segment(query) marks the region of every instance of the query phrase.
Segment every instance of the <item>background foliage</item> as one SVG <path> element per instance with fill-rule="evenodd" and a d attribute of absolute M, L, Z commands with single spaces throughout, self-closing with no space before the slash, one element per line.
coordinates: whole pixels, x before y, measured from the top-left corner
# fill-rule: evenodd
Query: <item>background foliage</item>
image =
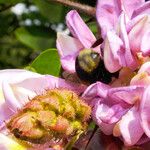
<path fill-rule="evenodd" d="M 50 48 L 55 48 L 56 32 L 61 31 L 67 32 L 65 22 L 65 17 L 66 13 L 71 9 L 60 4 L 54 3 L 49 0 L 0 0 L 0 58 L 0 69 L 9 68 L 23 68 L 31 64 L 28 68 L 32 68 L 38 72 L 42 73 L 49 73 L 51 74 L 54 70 L 54 75 L 58 75 L 58 73 L 55 69 L 51 71 L 49 70 L 46 72 L 43 70 L 37 70 L 38 66 L 42 67 L 42 63 L 38 64 L 42 59 L 48 66 L 48 59 L 49 59 L 50 66 L 57 62 L 56 68 L 60 68 L 60 64 L 57 52 L 53 49 L 51 53 L 49 49 L 46 53 L 52 55 L 45 59 L 44 61 L 42 57 L 45 53 L 42 53 L 42 56 L 38 56 L 43 51 Z M 80 0 L 81 3 L 83 3 L 94 6 L 96 2 L 95 0 Z M 92 23 L 88 25 L 90 25 L 94 33 L 97 28 Z M 85 20 L 87 20 L 90 18 L 88 16 L 82 15 Z M 57 58 L 55 62 L 54 63 L 54 58 Z M 36 58 L 34 62 L 33 60 Z"/>

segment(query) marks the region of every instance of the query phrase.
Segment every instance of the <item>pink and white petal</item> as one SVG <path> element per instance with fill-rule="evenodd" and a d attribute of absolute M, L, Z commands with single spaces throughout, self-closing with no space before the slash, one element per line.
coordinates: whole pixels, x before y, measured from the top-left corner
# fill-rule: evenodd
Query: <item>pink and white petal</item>
<path fill-rule="evenodd" d="M 149 76 L 150 74 L 150 61 L 146 62 L 145 62 L 141 67 L 138 72 L 138 74 L 146 72 L 146 74 L 147 72 Z"/>
<path fill-rule="evenodd" d="M 140 99 L 141 99 L 144 89 L 144 87 L 142 86 L 125 86 L 127 87 L 123 87 L 113 88 L 108 91 L 108 99 L 112 99 L 112 102 L 115 103 L 122 103 L 124 102 L 132 106 L 134 104 Z"/>
<path fill-rule="evenodd" d="M 112 0 L 98 0 L 97 3 L 96 14 L 97 20 L 101 28 L 102 36 L 104 39 L 106 35 L 106 33 L 110 30 L 115 29 L 116 23 L 121 12 L 121 5 L 119 1 L 119 0 L 116 1 Z"/>
<path fill-rule="evenodd" d="M 6 82 L 7 80 L 7 83 L 14 83 L 19 82 L 25 79 L 32 77 L 38 77 L 42 75 L 36 73 L 21 69 L 7 69 L 5 70 L 1 70 L 0 73 L 0 123 L 4 121 L 6 118 L 7 120 L 9 116 L 13 114 L 13 111 L 9 109 L 9 108 L 5 102 L 4 94 L 3 91 L 2 86 L 3 82 Z"/>
<path fill-rule="evenodd" d="M 10 83 L 10 82 L 13 83 L 18 82 L 30 77 L 38 77 L 43 75 L 40 75 L 40 74 L 29 71 L 22 69 L 6 69 L 4 70 L 0 70 L 0 88 L 1 86 L 3 81 L 6 81 Z"/>
<path fill-rule="evenodd" d="M 75 71 L 75 61 L 76 57 L 78 54 L 80 50 L 84 48 L 83 46 L 78 39 L 74 38 L 71 37 L 60 33 L 58 33 L 57 36 L 57 41 L 56 41 L 58 52 L 60 56 L 61 63 L 63 68 L 68 71 L 72 73 L 76 72 Z"/>
<path fill-rule="evenodd" d="M 97 101 L 97 104 L 96 102 L 92 112 L 92 118 L 99 127 L 101 130 L 102 132 L 103 130 L 104 134 L 108 135 L 112 134 L 114 126 L 116 125 L 114 124 L 109 124 L 102 122 L 101 117 L 100 119 L 101 108 L 99 107 L 100 105 L 100 101 Z"/>
<path fill-rule="evenodd" d="M 26 150 L 30 147 L 25 147 L 25 145 L 20 144 L 22 143 L 17 142 L 7 135 L 7 136 L 1 133 L 0 134 L 0 149 L 3 150 Z"/>
<path fill-rule="evenodd" d="M 135 54 L 140 51 L 141 46 L 141 42 L 144 35 L 149 29 L 150 21 L 150 17 L 148 16 L 144 16 L 138 21 L 140 22 L 138 22 L 133 26 L 128 35 L 129 39 L 130 47 L 133 53 L 134 54 Z"/>
<path fill-rule="evenodd" d="M 126 25 L 127 35 L 137 23 L 141 21 L 141 19 L 144 19 L 142 18 L 146 16 L 144 14 L 142 15 L 137 16 L 131 20 L 128 21 Z"/>
<path fill-rule="evenodd" d="M 104 52 L 104 63 L 107 70 L 112 73 L 118 71 L 122 66 L 121 67 L 122 63 L 122 57 L 123 55 L 121 53 L 122 46 L 123 44 L 121 40 L 113 31 L 109 31 L 108 33 L 107 31 L 107 37 L 105 41 Z"/>
<path fill-rule="evenodd" d="M 131 18 L 133 19 L 134 18 L 139 15 L 147 14 L 150 15 L 150 2 L 148 1 L 144 3 L 138 7 L 136 7 L 138 8 L 134 10 Z"/>
<path fill-rule="evenodd" d="M 85 48 L 91 48 L 91 47 L 94 43 L 96 40 L 95 36 L 94 35 L 90 30 L 87 25 L 86 25 L 82 19 L 79 15 L 77 11 L 76 10 L 72 10 L 67 14 L 66 18 L 66 22 L 69 29 L 73 36 L 79 40 Z"/>
<path fill-rule="evenodd" d="M 135 106 L 129 110 L 122 118 L 117 124 L 115 128 L 114 129 L 118 128 L 116 129 L 117 132 L 120 132 L 120 136 L 122 136 L 124 142 L 126 146 L 131 146 L 136 144 L 142 136 L 144 133 L 144 132 L 141 126 L 140 121 L 140 117 L 139 113 L 138 108 L 136 108 Z M 113 134 L 116 135 L 115 130 L 114 130 Z M 118 133 L 117 134 L 119 135 Z"/>
<path fill-rule="evenodd" d="M 92 84 L 86 89 L 82 95 L 83 99 L 85 99 L 88 104 L 92 106 L 96 105 L 95 104 L 95 102 L 99 101 L 101 99 L 102 97 L 102 99 L 107 97 L 107 93 L 109 88 L 110 88 L 109 86 L 100 82 L 95 82 L 97 83 Z"/>
<path fill-rule="evenodd" d="M 148 86 L 145 91 L 143 95 L 142 100 L 140 104 L 140 110 L 141 124 L 146 135 L 150 138 L 150 116 L 149 118 L 150 114 L 150 86 Z"/>
<path fill-rule="evenodd" d="M 130 84 L 133 85 L 147 86 L 150 85 L 150 77 L 147 72 L 141 72 L 143 73 L 139 73 L 131 79 Z"/>
<path fill-rule="evenodd" d="M 145 32 L 142 39 L 141 44 L 141 48 L 140 49 L 144 57 L 145 56 L 150 56 L 150 42 L 147 41 L 147 39 L 150 39 L 150 30 L 149 30 Z"/>
<path fill-rule="evenodd" d="M 68 82 L 63 79 L 49 75 L 47 75 L 37 78 L 33 78 L 27 79 L 21 82 L 14 84 L 12 85 L 16 88 L 15 89 L 17 88 L 19 93 L 22 94 L 23 94 L 23 90 L 22 91 L 22 93 L 20 92 L 21 90 L 18 90 L 20 89 L 25 89 L 24 91 L 28 90 L 29 91 L 27 95 L 28 95 L 30 99 L 31 98 L 35 95 L 31 93 L 42 94 L 44 91 L 45 93 L 45 90 L 49 89 L 60 88 L 64 88 L 75 91 L 76 92 L 79 94 L 83 93 L 83 92 L 86 88 L 86 86 L 85 85 L 76 83 Z M 19 99 L 19 94 L 18 97 Z"/>
<path fill-rule="evenodd" d="M 123 0 L 121 1 L 122 5 L 122 8 L 128 16 L 130 19 L 135 9 L 139 7 L 146 2 L 143 0 Z"/>
<path fill-rule="evenodd" d="M 86 85 L 78 83 L 74 83 L 72 82 L 66 81 L 63 79 L 56 77 L 48 75 L 44 77 L 47 78 L 47 81 L 49 85 L 48 84 L 48 89 L 59 88 L 65 88 L 69 90 L 71 90 L 75 92 L 79 95 L 83 93 L 87 87 Z"/>
<path fill-rule="evenodd" d="M 72 56 L 74 55 L 70 56 L 66 56 L 62 58 L 61 59 L 61 64 L 64 70 L 70 73 L 75 73 L 76 72 L 75 67 L 75 61 L 77 56 Z"/>
<path fill-rule="evenodd" d="M 129 106 L 128 109 L 126 106 L 126 108 L 121 104 L 117 104 L 110 106 L 107 105 L 102 102 L 98 107 L 97 109 L 99 109 L 99 119 L 104 123 L 108 124 L 112 124 L 118 122 L 123 115 L 129 110 Z"/>
<path fill-rule="evenodd" d="M 15 84 L 11 84 L 7 82 L 3 82 L 2 89 L 3 89 L 3 93 L 5 98 L 5 102 L 6 102 L 8 108 L 14 113 L 18 111 L 19 108 L 20 110 L 22 106 L 26 104 L 29 100 L 29 98 L 33 98 L 35 95 L 36 97 L 36 95 L 35 91 L 32 91 L 23 87 L 16 86 Z M 36 85 L 38 86 L 37 83 Z M 26 80 L 28 80 L 27 78 Z"/>
<path fill-rule="evenodd" d="M 124 58 L 124 62 L 123 66 L 126 66 L 132 69 L 133 70 L 135 70 L 137 66 L 137 64 L 136 60 L 132 54 L 129 43 L 130 42 L 128 37 L 126 27 L 125 15 L 123 12 L 120 17 L 120 31 L 119 35 L 121 38 L 124 44 L 124 48 L 123 46 L 124 51 L 123 54 L 124 52 L 124 57 L 122 59 Z"/>

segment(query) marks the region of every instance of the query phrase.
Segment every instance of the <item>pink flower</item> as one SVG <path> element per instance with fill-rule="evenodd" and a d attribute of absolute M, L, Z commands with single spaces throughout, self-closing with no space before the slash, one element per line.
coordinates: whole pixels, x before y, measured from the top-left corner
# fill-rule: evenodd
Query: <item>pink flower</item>
<path fill-rule="evenodd" d="M 14 140 L 13 139 L 11 135 L 9 135 L 6 129 L 5 125 L 5 121 L 9 120 L 11 116 L 18 112 L 18 110 L 22 108 L 29 100 L 37 95 L 41 94 L 47 89 L 61 88 L 65 88 L 73 91 L 77 93 L 78 94 L 82 93 L 85 89 L 85 86 L 68 82 L 62 79 L 49 75 L 42 75 L 28 71 L 24 70 L 19 70 L 16 69 L 12 70 L 4 70 L 0 71 L 0 103 L 0 123 L 1 127 L 0 136 L 0 149 L 15 149 L 24 150 L 28 148 L 18 143 Z"/>
<path fill-rule="evenodd" d="M 66 22 L 69 29 L 73 37 L 67 35 L 61 34 L 63 33 L 58 33 L 57 38 L 57 47 L 61 60 L 62 68 L 63 66 L 64 70 L 74 73 L 75 71 L 75 62 L 76 58 L 81 50 L 87 48 L 91 48 L 94 43 L 96 42 L 96 38 L 95 37 L 88 27 L 81 18 L 77 12 L 78 11 L 73 10 L 69 12 L 66 17 Z M 93 48 L 93 50 L 98 51 L 96 52 L 100 53 L 100 49 L 98 45 L 97 47 Z"/>
<path fill-rule="evenodd" d="M 122 1 L 118 0 L 114 1 L 115 0 L 104 1 L 106 0 L 99 0 L 97 3 L 97 11 L 96 13 L 97 19 L 102 31 L 102 36 L 105 40 L 104 47 L 104 59 L 105 67 L 111 72 L 115 72 L 121 68 L 122 67 L 128 67 L 134 70 L 140 65 L 138 54 L 142 54 L 142 56 L 149 56 L 150 52 L 150 45 L 147 41 L 150 35 L 150 31 L 149 27 L 150 21 L 150 2 L 145 2 L 142 0 L 131 0 L 133 1 L 127 0 Z"/>
<path fill-rule="evenodd" d="M 100 82 L 98 82 L 89 86 L 86 90 L 83 95 L 83 97 L 87 97 L 90 99 L 86 101 L 93 107 L 93 109 L 92 116 L 94 121 L 98 124 L 100 128 L 106 135 L 112 134 L 115 136 L 119 137 L 123 140 L 125 145 L 130 146 L 137 144 L 141 144 L 150 140 L 150 118 L 149 120 L 150 112 L 150 74 L 149 70 L 150 66 L 150 62 L 146 62 L 148 63 L 143 64 L 137 74 L 132 79 L 130 83 L 130 85 L 122 87 L 112 87 L 104 84 Z"/>

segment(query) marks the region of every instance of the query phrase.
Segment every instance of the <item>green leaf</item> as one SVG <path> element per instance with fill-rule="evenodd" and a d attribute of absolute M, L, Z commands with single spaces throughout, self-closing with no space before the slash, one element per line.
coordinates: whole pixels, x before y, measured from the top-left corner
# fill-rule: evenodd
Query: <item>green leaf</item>
<path fill-rule="evenodd" d="M 39 55 L 32 63 L 30 66 L 36 70 L 36 72 L 40 73 L 41 74 L 50 74 L 55 76 L 59 76 L 60 71 L 61 67 L 60 61 L 58 53 L 56 49 L 49 49 L 47 50 L 46 50 Z"/>
<path fill-rule="evenodd" d="M 56 37 L 55 32 L 54 32 L 43 27 L 44 28 L 40 27 L 32 26 L 30 27 L 25 27 L 27 28 L 23 27 L 19 28 L 15 31 L 15 34 L 19 41 L 21 41 L 21 42 L 34 50 L 42 50 L 47 49 L 54 46 L 55 40 Z"/>

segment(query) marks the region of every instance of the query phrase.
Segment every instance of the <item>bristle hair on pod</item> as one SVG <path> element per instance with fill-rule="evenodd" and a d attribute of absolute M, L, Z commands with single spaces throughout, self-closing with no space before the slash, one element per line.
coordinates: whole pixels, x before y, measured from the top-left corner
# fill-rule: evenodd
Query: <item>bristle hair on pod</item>
<path fill-rule="evenodd" d="M 47 142 L 55 139 L 59 140 L 66 139 L 75 135 L 78 131 L 82 131 L 86 130 L 87 126 L 87 122 L 90 117 L 91 112 L 91 108 L 87 104 L 83 102 L 79 96 L 74 92 L 70 90 L 63 88 L 55 88 L 53 89 L 45 90 L 44 94 L 38 95 L 33 98 L 20 110 L 10 119 L 6 125 L 12 135 L 14 135 L 17 139 L 35 144 L 43 144 Z"/>

